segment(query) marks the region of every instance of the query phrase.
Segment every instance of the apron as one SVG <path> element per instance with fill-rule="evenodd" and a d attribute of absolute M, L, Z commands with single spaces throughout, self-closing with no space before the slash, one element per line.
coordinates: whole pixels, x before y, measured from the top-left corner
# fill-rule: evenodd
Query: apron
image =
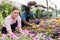
<path fill-rule="evenodd" d="M 18 24 L 17 20 L 16 19 L 16 23 L 10 25 L 11 27 L 12 32 L 15 32 L 16 30 L 16 28 Z M 2 27 L 1 32 L 3 34 L 7 34 L 8 33 L 6 27 Z"/>
<path fill-rule="evenodd" d="M 29 22 L 30 16 L 31 18 L 30 14 L 27 15 L 26 13 L 26 21 Z M 27 24 L 26 26 L 22 20 L 22 27 L 27 26 Z"/>

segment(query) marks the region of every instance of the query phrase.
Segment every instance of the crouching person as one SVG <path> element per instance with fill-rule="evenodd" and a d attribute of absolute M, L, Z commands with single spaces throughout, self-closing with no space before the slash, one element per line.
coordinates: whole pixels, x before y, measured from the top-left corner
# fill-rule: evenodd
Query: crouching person
<path fill-rule="evenodd" d="M 17 29 L 20 33 L 22 33 L 21 24 L 21 19 L 19 15 L 19 10 L 15 7 L 13 7 L 11 11 L 11 14 L 5 18 L 4 22 L 4 26 L 1 31 L 2 34 L 7 34 L 8 32 L 9 35 L 13 35 Z"/>

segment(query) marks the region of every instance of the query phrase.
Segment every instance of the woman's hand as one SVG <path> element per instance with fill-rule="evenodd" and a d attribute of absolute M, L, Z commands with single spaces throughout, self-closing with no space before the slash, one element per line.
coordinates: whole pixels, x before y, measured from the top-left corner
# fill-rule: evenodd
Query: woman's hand
<path fill-rule="evenodd" d="M 18 37 L 13 33 L 9 35 L 11 36 L 10 37 L 14 38 Z"/>
<path fill-rule="evenodd" d="M 8 36 L 13 38 L 17 37 L 15 34 L 10 31 L 9 30 Z"/>

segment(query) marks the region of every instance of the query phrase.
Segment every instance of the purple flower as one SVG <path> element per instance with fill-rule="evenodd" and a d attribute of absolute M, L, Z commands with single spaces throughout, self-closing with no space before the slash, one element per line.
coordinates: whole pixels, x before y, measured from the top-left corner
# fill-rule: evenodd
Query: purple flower
<path fill-rule="evenodd" d="M 40 40 L 36 37 L 34 37 L 33 40 Z"/>
<path fill-rule="evenodd" d="M 29 31 L 27 30 L 22 30 L 22 33 L 25 34 L 29 34 Z"/>
<path fill-rule="evenodd" d="M 4 40 L 6 35 L 4 34 L 2 34 L 2 40 Z"/>
<path fill-rule="evenodd" d="M 35 23 L 39 24 L 40 20 L 39 19 L 35 19 Z"/>
<path fill-rule="evenodd" d="M 60 32 L 60 28 L 55 28 L 55 29 L 59 34 Z"/>
<path fill-rule="evenodd" d="M 47 39 L 45 40 L 50 40 L 50 38 L 47 34 L 45 38 Z"/>
<path fill-rule="evenodd" d="M 10 36 L 10 37 L 15 38 L 17 37 L 13 32 Z"/>

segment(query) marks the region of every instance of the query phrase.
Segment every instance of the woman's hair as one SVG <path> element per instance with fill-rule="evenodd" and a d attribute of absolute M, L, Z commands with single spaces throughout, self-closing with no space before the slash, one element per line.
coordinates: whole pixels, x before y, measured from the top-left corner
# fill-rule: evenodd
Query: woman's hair
<path fill-rule="evenodd" d="M 11 11 L 11 12 L 15 10 L 20 10 L 18 8 L 14 7 L 13 7 Z"/>

